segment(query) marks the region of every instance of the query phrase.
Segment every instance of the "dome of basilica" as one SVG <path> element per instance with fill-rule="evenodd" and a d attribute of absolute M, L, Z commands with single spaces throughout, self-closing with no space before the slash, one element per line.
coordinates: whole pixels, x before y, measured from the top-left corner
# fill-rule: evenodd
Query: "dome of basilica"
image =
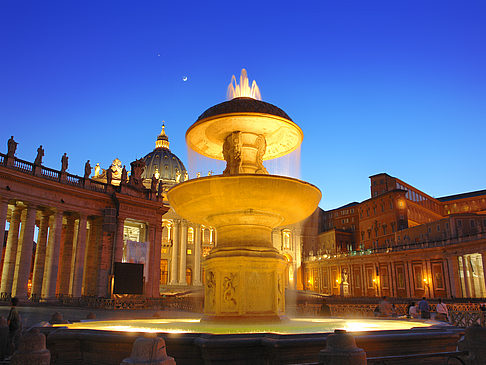
<path fill-rule="evenodd" d="M 142 177 L 144 179 L 151 179 L 154 174 L 159 180 L 166 182 L 182 182 L 187 173 L 187 171 L 181 160 L 169 150 L 169 139 L 165 132 L 165 127 L 163 124 L 162 129 L 156 141 L 156 148 L 144 157 L 145 167 Z"/>

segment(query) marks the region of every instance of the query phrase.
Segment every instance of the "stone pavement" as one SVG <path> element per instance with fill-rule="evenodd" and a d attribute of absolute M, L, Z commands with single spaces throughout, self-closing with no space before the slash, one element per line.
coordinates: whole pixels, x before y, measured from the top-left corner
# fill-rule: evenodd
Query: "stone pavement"
<path fill-rule="evenodd" d="M 181 318 L 200 317 L 201 314 L 176 311 L 138 310 L 112 310 L 72 307 L 48 306 L 18 306 L 17 309 L 21 317 L 24 330 L 43 321 L 48 322 L 54 312 L 60 312 L 66 320 L 72 322 L 86 319 L 89 313 L 94 313 L 97 320 L 121 319 L 152 318 L 156 312 L 160 314 L 160 317 L 169 318 Z M 0 305 L 0 316 L 7 317 L 11 306 L 4 305 Z"/>

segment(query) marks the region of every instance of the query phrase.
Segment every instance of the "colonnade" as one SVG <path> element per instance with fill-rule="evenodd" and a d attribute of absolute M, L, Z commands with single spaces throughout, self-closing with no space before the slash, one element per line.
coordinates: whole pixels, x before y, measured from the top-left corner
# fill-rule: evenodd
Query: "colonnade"
<path fill-rule="evenodd" d="M 461 290 L 464 297 L 486 297 L 485 276 L 485 271 L 486 267 L 484 265 L 486 261 L 486 251 L 481 254 L 469 254 L 461 255 L 456 258 L 457 262 L 458 276 Z"/>
<path fill-rule="evenodd" d="M 58 208 L 45 207 L 20 201 L 10 202 L 4 199 L 0 201 L 0 239 L 4 238 L 5 224 L 9 217 L 9 225 L 5 255 L 1 273 L 0 296 L 6 298 L 13 296 L 25 299 L 29 296 L 34 299 L 54 299 L 60 296 L 68 296 L 72 297 L 91 296 L 105 297 L 109 295 L 108 277 L 111 269 L 111 254 L 113 247 L 110 243 L 112 234 L 102 230 L 103 216 L 90 216 L 81 212 L 64 211 Z M 38 224 L 38 234 L 32 271 L 31 270 L 35 228 Z M 31 285 L 29 289 L 29 278 L 31 277 Z"/>
<path fill-rule="evenodd" d="M 186 278 L 187 263 L 188 235 L 188 229 L 192 227 L 194 231 L 193 243 L 194 249 L 193 255 L 194 259 L 192 274 L 193 280 L 192 285 L 197 286 L 202 285 L 201 272 L 202 240 L 202 234 L 203 228 L 199 225 L 191 225 L 186 221 L 182 219 L 174 219 L 172 222 L 172 246 L 169 276 L 169 285 L 187 285 Z"/>

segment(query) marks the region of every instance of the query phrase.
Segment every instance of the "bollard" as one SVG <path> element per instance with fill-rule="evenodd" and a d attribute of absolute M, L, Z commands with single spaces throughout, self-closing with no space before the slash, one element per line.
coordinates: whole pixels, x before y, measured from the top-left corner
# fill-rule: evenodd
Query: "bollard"
<path fill-rule="evenodd" d="M 46 348 L 46 339 L 44 334 L 40 333 L 38 329 L 34 328 L 21 337 L 20 338 L 18 348 L 13 355 L 10 364 L 13 365 L 24 365 L 28 364 L 43 365 L 50 365 L 50 352 Z"/>
<path fill-rule="evenodd" d="M 328 336 L 326 342 L 326 348 L 320 351 L 319 356 L 319 365 L 366 365 L 367 362 L 365 350 L 357 347 L 354 337 L 346 332 L 345 330 L 338 330 L 338 329 L 333 332 L 335 333 Z"/>
<path fill-rule="evenodd" d="M 49 321 L 50 324 L 65 324 L 69 323 L 68 321 L 63 318 L 63 314 L 59 312 L 54 312 L 56 313 L 53 313 L 50 320 Z"/>
<path fill-rule="evenodd" d="M 459 340 L 458 345 L 458 351 L 467 351 L 469 352 L 468 356 L 464 357 L 465 363 L 468 365 L 482 365 L 486 364 L 486 329 L 476 324 L 466 328 L 464 336 Z"/>
<path fill-rule="evenodd" d="M 164 339 L 159 337 L 151 338 L 138 337 L 134 342 L 130 358 L 125 358 L 120 365 L 176 365 L 175 360 L 167 355 L 165 343 Z"/>

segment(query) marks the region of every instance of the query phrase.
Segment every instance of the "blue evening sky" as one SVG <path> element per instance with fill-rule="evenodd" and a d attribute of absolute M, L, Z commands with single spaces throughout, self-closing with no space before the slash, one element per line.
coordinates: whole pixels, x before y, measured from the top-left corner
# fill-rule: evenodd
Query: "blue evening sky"
<path fill-rule="evenodd" d="M 106 168 L 116 156 L 125 164 L 150 152 L 164 119 L 173 150 L 187 165 L 187 153 L 184 140 L 185 131 L 205 109 L 224 100 L 229 79 L 244 67 L 261 88 L 263 100 L 283 108 L 304 131 L 301 160 L 301 178 L 318 186 L 323 191 L 322 208 L 331 209 L 350 202 L 370 198 L 368 175 L 387 172 L 436 197 L 486 188 L 485 146 L 486 128 L 486 3 L 481 1 L 274 1 L 44 1 L 4 0 L 0 4 L 0 151 L 6 154 L 6 141 L 12 134 L 19 143 L 17 157 L 33 162 L 39 143 L 45 147 L 45 166 L 59 169 L 61 155 L 66 151 L 69 157 L 69 172 L 82 175 L 87 158 Z"/>

